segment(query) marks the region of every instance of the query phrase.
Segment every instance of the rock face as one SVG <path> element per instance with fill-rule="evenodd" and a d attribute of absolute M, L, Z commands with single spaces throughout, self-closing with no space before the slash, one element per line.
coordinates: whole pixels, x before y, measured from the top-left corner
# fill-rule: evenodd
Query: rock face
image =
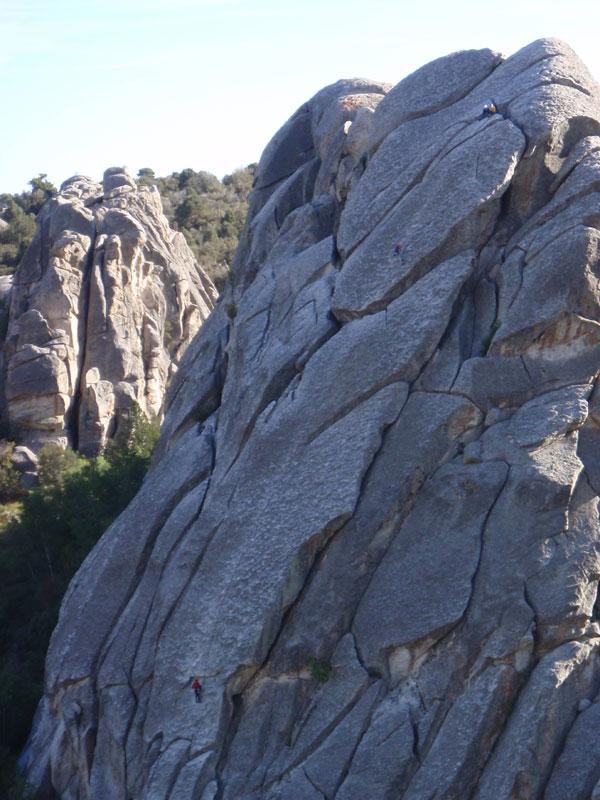
<path fill-rule="evenodd" d="M 600 395 L 595 381 L 600 368 L 600 89 L 570 49 L 556 40 L 540 40 L 506 59 L 491 51 L 463 52 L 430 63 L 392 89 L 363 81 L 343 81 L 320 92 L 277 133 L 261 158 L 248 226 L 236 257 L 235 282 L 188 349 L 171 386 L 159 452 L 138 496 L 100 541 L 69 587 L 49 650 L 44 697 L 23 763 L 42 797 L 234 800 L 464 800 L 572 800 L 600 796 L 598 581 L 600 577 Z M 190 683 L 198 675 L 204 699 L 196 705 Z M 499 113 L 481 119 L 482 106 L 494 100 Z"/>
<path fill-rule="evenodd" d="M 135 400 L 148 415 L 160 413 L 166 387 L 183 352 L 215 304 L 216 292 L 209 278 L 200 270 L 182 235 L 169 229 L 156 188 L 138 188 L 135 180 L 119 168 L 107 169 L 102 186 L 80 175 L 63 183 L 60 193 L 41 210 L 36 233 L 12 282 L 8 328 L 4 345 L 5 411 L 13 437 L 36 449 L 48 441 L 76 447 L 90 454 L 97 454 L 117 430 Z"/>

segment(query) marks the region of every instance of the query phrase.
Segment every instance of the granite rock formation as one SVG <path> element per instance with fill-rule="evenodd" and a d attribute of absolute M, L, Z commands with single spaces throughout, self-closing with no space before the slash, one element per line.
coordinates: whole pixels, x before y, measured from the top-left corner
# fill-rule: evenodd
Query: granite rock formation
<path fill-rule="evenodd" d="M 168 409 L 156 459 L 137 498 L 102 538 L 70 585 L 48 653 L 45 692 L 23 763 L 42 797 L 174 800 L 464 800 L 572 800 L 600 796 L 600 697 L 598 583 L 600 576 L 600 287 L 600 88 L 567 45 L 549 39 L 535 42 L 507 59 L 489 50 L 460 52 L 428 64 L 392 89 L 364 81 L 343 81 L 320 92 L 285 125 L 262 154 L 248 225 L 236 257 L 233 283 L 187 351 L 169 390 Z M 203 686 L 203 701 L 195 704 L 190 682 L 197 674 Z M 482 106 L 494 100 L 499 112 L 482 118 Z"/>
<path fill-rule="evenodd" d="M 138 188 L 135 180 L 118 167 L 106 170 L 102 185 L 77 175 L 62 184 L 60 192 L 45 205 L 38 217 L 36 234 L 12 281 L 8 327 L 4 347 L 4 406 L 12 436 L 36 450 L 48 441 L 73 446 L 89 454 L 97 454 L 116 433 L 135 400 L 148 415 L 161 413 L 166 388 L 185 349 L 213 307 L 217 294 L 209 278 L 200 270 L 183 236 L 172 230 L 163 214 L 160 197 L 156 188 Z"/>

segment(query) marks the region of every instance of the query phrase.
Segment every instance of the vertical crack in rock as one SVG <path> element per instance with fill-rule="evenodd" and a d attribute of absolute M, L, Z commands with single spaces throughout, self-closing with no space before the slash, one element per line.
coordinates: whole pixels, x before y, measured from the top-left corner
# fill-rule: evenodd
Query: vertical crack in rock
<path fill-rule="evenodd" d="M 510 466 L 507 462 L 503 462 L 506 467 L 506 473 L 503 481 L 493 501 L 488 510 L 482 523 L 480 535 L 480 544 L 476 567 L 471 579 L 471 591 L 467 605 L 462 618 L 457 624 L 458 627 L 467 618 L 473 598 L 475 586 L 478 579 L 482 556 L 484 550 L 485 540 L 485 531 L 491 516 L 507 484 L 510 470 Z M 451 630 L 448 635 L 453 635 Z"/>
<path fill-rule="evenodd" d="M 309 590 L 314 575 L 318 572 L 321 565 L 337 536 L 344 531 L 352 520 L 370 477 L 375 463 L 385 444 L 387 431 L 396 423 L 400 416 L 404 407 L 405 402 L 400 409 L 395 419 L 383 427 L 380 436 L 380 443 L 363 475 L 354 508 L 349 518 L 340 523 L 339 527 L 331 529 L 330 533 L 325 537 L 322 547 L 315 554 L 310 568 L 307 573 L 299 593 L 287 610 L 282 619 L 279 631 L 272 644 L 264 664 L 268 663 L 271 654 L 276 648 L 287 619 L 298 605 L 302 602 L 303 594 Z"/>
<path fill-rule="evenodd" d="M 133 650 L 132 667 L 136 663 L 141 643 L 144 638 L 148 624 L 152 616 L 157 593 L 167 565 L 187 535 L 199 518 L 204 504 L 210 483 L 210 473 L 205 471 L 195 477 L 178 496 L 173 499 L 168 510 L 169 515 L 176 509 L 182 499 L 189 497 L 193 490 L 205 484 L 201 502 L 192 519 L 185 525 L 169 547 L 166 558 L 161 567 L 153 593 L 150 599 L 142 627 L 139 632 L 136 644 Z M 157 537 L 152 541 L 148 543 L 148 556 L 143 563 L 141 562 L 138 571 L 139 577 L 138 586 L 147 570 L 148 563 L 154 551 Z M 110 654 L 110 646 L 104 649 L 103 655 L 105 660 Z M 101 672 L 103 663 L 101 660 L 96 671 Z M 157 646 L 160 639 L 160 632 L 157 638 Z M 159 531 L 164 527 L 161 521 Z M 135 590 L 131 596 L 135 599 Z"/>
<path fill-rule="evenodd" d="M 373 715 L 377 707 L 377 702 L 375 702 L 363 722 L 359 735 L 351 752 L 338 779 L 333 793 L 331 796 L 330 800 L 335 800 L 342 786 L 350 771 L 354 757 L 358 750 L 365 735 L 369 729 L 372 721 Z M 391 736 L 392 732 L 388 735 Z"/>
<path fill-rule="evenodd" d="M 178 549 L 200 518 L 210 488 L 212 467 L 214 467 L 214 444 L 211 436 L 209 436 L 211 455 L 210 465 L 205 469 L 200 477 L 194 476 L 195 485 L 199 486 L 206 480 L 206 486 L 199 506 L 191 521 L 183 528 L 169 550 L 169 556 L 173 555 Z M 168 613 L 162 621 L 156 635 L 154 646 L 155 652 L 160 642 L 162 634 L 186 590 L 196 573 L 208 546 L 213 538 L 209 533 L 202 549 L 199 553 L 188 577 L 177 595 L 173 597 Z M 160 585 L 163 572 L 170 562 L 171 558 L 166 558 L 161 568 L 161 574 L 157 583 L 156 592 Z M 149 620 L 154 600 L 154 595 L 150 604 L 148 618 Z M 172 508 L 176 508 L 177 502 L 172 504 Z M 137 647 L 136 649 L 134 664 L 137 657 Z M 142 631 L 140 637 L 140 641 L 145 632 Z M 185 493 L 180 496 L 185 498 Z M 147 621 L 144 626 L 146 629 Z"/>
<path fill-rule="evenodd" d="M 172 499 L 170 504 L 166 506 L 162 515 L 155 523 L 149 532 L 148 538 L 142 551 L 134 573 L 133 573 L 124 605 L 119 609 L 114 617 L 115 621 L 122 615 L 131 597 L 135 594 L 135 591 L 143 576 L 147 563 L 152 552 L 157 538 L 172 509 L 198 484 L 195 476 L 190 481 L 182 484 L 177 493 Z M 104 650 L 105 642 L 102 642 L 99 649 L 100 654 Z M 96 672 L 99 665 L 96 662 L 93 666 L 93 671 Z"/>
<path fill-rule="evenodd" d="M 339 713 L 335 715 L 313 740 L 308 743 L 304 749 L 298 753 L 294 759 L 288 763 L 285 769 L 277 778 L 278 783 L 283 780 L 299 766 L 305 763 L 321 746 L 351 713 L 363 698 L 370 688 L 367 682 L 350 701 L 340 709 Z M 297 739 L 301 738 L 303 727 L 298 730 Z M 309 720 L 308 719 L 304 721 L 305 725 Z"/>
<path fill-rule="evenodd" d="M 65 421 L 73 449 L 79 450 L 79 415 L 81 400 L 81 379 L 83 365 L 85 361 L 90 295 L 90 274 L 93 267 L 97 232 L 97 227 L 91 240 L 83 273 L 82 283 L 83 297 L 78 328 L 78 336 L 79 350 L 77 360 L 77 379 L 73 391 L 73 399 L 69 413 Z"/>
<path fill-rule="evenodd" d="M 215 770 L 216 778 L 218 789 L 213 800 L 222 800 L 224 788 L 222 778 L 222 772 L 227 760 L 231 745 L 242 717 L 242 698 L 240 694 L 234 694 L 231 698 L 231 710 L 229 714 L 229 720 L 226 727 L 221 748 L 221 752 Z"/>
<path fill-rule="evenodd" d="M 306 769 L 303 769 L 303 773 L 305 777 L 310 784 L 320 796 L 321 796 L 322 800 L 328 800 L 328 798 L 323 794 L 319 788 L 310 777 L 311 776 L 307 773 Z"/>

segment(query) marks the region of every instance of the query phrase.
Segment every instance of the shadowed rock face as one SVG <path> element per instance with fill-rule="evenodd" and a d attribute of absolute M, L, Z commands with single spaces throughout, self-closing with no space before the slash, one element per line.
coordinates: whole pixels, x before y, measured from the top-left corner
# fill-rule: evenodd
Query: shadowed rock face
<path fill-rule="evenodd" d="M 161 412 L 166 385 L 185 349 L 214 305 L 217 294 L 210 280 L 197 265 L 182 235 L 169 229 L 157 189 L 138 188 L 135 181 L 120 168 L 107 169 L 102 186 L 80 175 L 64 182 L 58 195 L 45 205 L 38 218 L 37 232 L 13 280 L 8 329 L 4 347 L 6 412 L 13 436 L 36 449 L 49 441 L 77 447 L 84 452 L 96 455 L 116 432 L 135 400 L 149 416 Z"/>
<path fill-rule="evenodd" d="M 427 65 L 390 91 L 365 81 L 344 81 L 319 93 L 284 126 L 263 153 L 245 235 L 236 256 L 235 282 L 188 349 L 172 384 L 158 456 L 137 498 L 103 537 L 70 585 L 48 655 L 45 694 L 23 762 L 43 797 L 235 800 L 441 800 L 517 800 L 586 798 L 600 794 L 600 768 L 597 591 L 600 574 L 600 407 L 595 379 L 600 368 L 600 89 L 566 44 L 541 39 L 506 60 L 489 50 L 456 54 Z M 194 704 L 190 675 L 203 683 L 203 702 Z M 482 107 L 493 99 L 500 113 L 480 119 Z"/>

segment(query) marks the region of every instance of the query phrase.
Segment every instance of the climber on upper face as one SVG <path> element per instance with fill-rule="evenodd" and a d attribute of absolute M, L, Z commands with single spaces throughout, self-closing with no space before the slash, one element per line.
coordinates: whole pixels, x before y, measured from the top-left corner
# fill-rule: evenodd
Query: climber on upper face
<path fill-rule="evenodd" d="M 193 691 L 194 689 L 195 701 L 200 704 L 202 697 L 202 689 L 201 685 L 197 676 L 196 676 L 192 685 Z"/>
<path fill-rule="evenodd" d="M 496 105 L 494 101 L 491 101 L 490 104 L 485 104 L 479 119 L 482 119 L 495 114 L 498 113 Z"/>
<path fill-rule="evenodd" d="M 402 242 L 398 241 L 395 247 L 394 251 L 394 255 L 399 255 L 402 247 Z"/>

